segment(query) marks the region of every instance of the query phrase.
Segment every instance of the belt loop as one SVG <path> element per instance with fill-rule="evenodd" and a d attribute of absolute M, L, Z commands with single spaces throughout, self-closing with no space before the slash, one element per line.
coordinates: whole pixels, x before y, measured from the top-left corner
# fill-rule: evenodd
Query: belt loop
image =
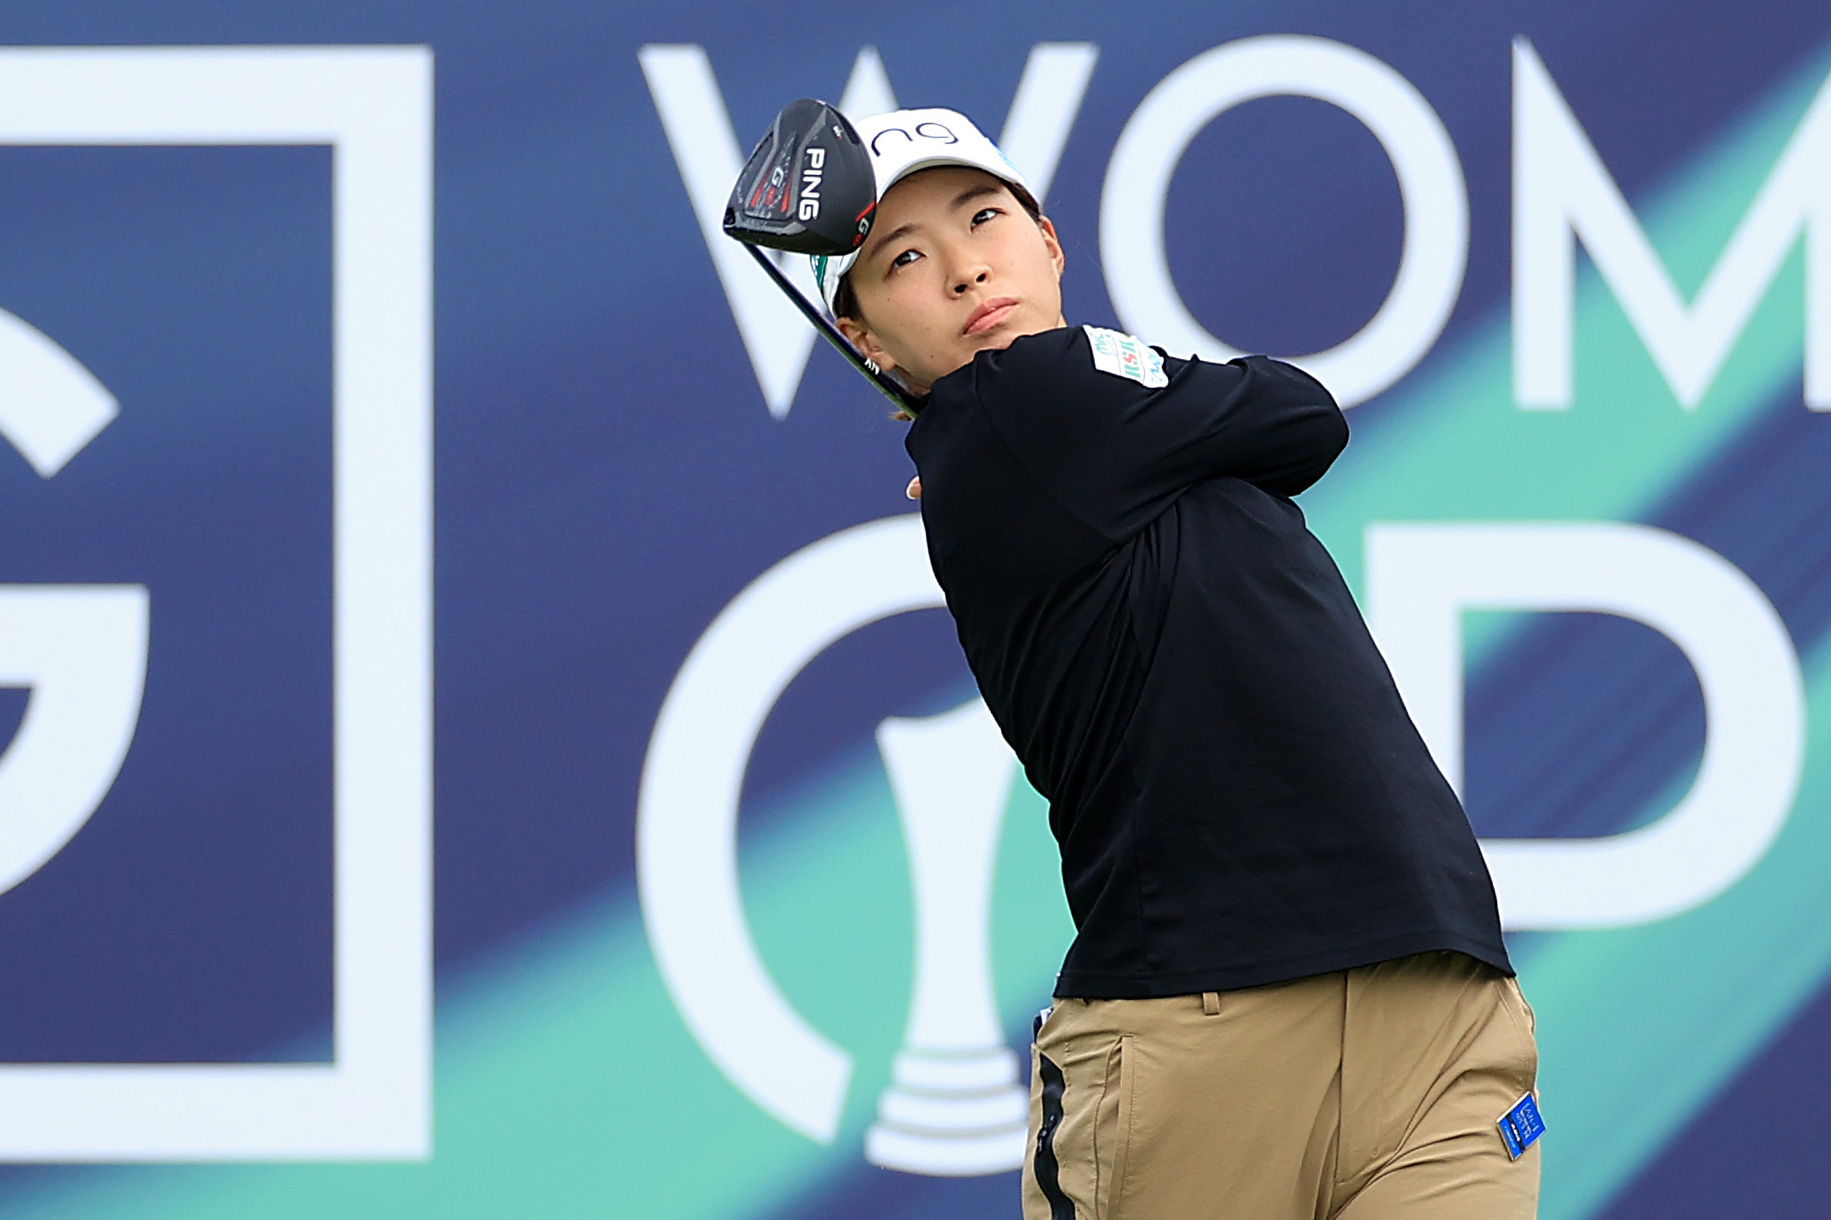
<path fill-rule="evenodd" d="M 1208 991 L 1202 993 L 1203 1012 L 1207 1016 L 1217 1016 L 1220 1012 L 1220 997 L 1218 992 Z"/>

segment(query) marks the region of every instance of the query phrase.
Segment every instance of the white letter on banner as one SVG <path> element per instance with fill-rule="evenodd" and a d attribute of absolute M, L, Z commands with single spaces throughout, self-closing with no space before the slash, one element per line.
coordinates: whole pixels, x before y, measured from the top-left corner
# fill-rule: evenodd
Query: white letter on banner
<path fill-rule="evenodd" d="M 721 227 L 725 204 L 745 160 L 705 50 L 697 44 L 651 44 L 641 47 L 639 58 L 704 238 L 771 414 L 780 420 L 789 413 L 816 336 L 803 317 Z M 1088 43 L 1039 43 L 1033 48 L 1018 86 L 1000 143 L 1005 153 L 1025 173 L 1042 203 L 1097 58 L 1097 47 Z M 849 117 L 867 117 L 898 108 L 878 51 L 867 46 L 860 51 L 838 108 Z M 778 264 L 809 300 L 819 299 L 806 256 L 778 255 Z"/>
<path fill-rule="evenodd" d="M 0 686 L 31 688 L 27 709 L 13 742 L 0 755 L 0 891 L 11 889 L 50 860 L 86 822 L 113 785 L 135 733 L 144 688 L 150 599 L 144 586 L 0 585 Z"/>
<path fill-rule="evenodd" d="M 1103 190 L 1100 226 L 1102 258 L 1110 299 L 1124 327 L 1175 353 L 1192 352 L 1206 359 L 1227 360 L 1243 354 L 1211 334 L 1191 315 L 1174 286 L 1164 248 L 1164 211 L 1171 176 L 1192 139 L 1214 118 L 1245 101 L 1282 95 L 1316 98 L 1348 111 L 1379 139 L 1396 172 L 1405 216 L 1403 254 L 1388 298 L 1365 328 L 1332 350 L 1294 359 L 1327 385 L 1344 407 L 1364 402 L 1398 382 L 1431 349 L 1456 303 L 1466 265 L 1468 229 L 1467 192 L 1453 142 L 1429 102 L 1394 69 L 1362 50 L 1329 40 L 1300 36 L 1259 36 L 1214 47 L 1180 66 L 1155 87 L 1126 124 L 1110 162 Z"/>
<path fill-rule="evenodd" d="M 720 1069 L 763 1109 L 801 1133 L 825 1144 L 836 1136 L 852 1068 L 851 1055 L 805 1023 L 776 986 L 758 955 L 741 906 L 737 866 L 737 808 L 750 750 L 770 710 L 797 673 L 835 641 L 862 627 L 895 614 L 945 605 L 929 566 L 919 515 L 909 514 L 861 524 L 816 542 L 775 565 L 739 594 L 717 617 L 688 656 L 663 703 L 645 761 L 638 801 L 636 842 L 638 894 L 655 958 L 664 982 L 690 1031 Z"/>
<path fill-rule="evenodd" d="M 118 415 L 118 401 L 89 370 L 57 342 L 13 314 L 0 309 L 0 436 L 13 444 L 42 478 L 52 477 Z"/>
<path fill-rule="evenodd" d="M 1515 400 L 1520 408 L 1562 410 L 1571 405 L 1574 245 L 1579 238 L 1681 405 L 1688 410 L 1698 406 L 1801 231 L 1814 230 L 1806 245 L 1805 402 L 1813 410 L 1831 410 L 1831 79 L 1820 89 L 1689 309 L 1599 156 L 1530 43 L 1518 38 L 1514 45 L 1513 331 Z"/>
<path fill-rule="evenodd" d="M 1463 686 L 1460 617 L 1463 610 L 1578 611 L 1619 615 L 1654 627 L 1678 645 L 1698 675 L 1708 732 L 1695 784 L 1671 811 L 1648 825 L 1618 834 L 1588 839 L 1490 839 L 1482 843 L 1508 929 L 1564 930 L 1624 926 L 1666 918 L 1706 902 L 1740 879 L 1766 853 L 1790 813 L 1803 765 L 1805 706 L 1799 663 L 1786 628 L 1761 590 L 1722 556 L 1685 537 L 1638 524 L 1594 523 L 1371 524 L 1366 535 L 1367 616 L 1414 720 L 1452 786 L 1463 789 Z"/>

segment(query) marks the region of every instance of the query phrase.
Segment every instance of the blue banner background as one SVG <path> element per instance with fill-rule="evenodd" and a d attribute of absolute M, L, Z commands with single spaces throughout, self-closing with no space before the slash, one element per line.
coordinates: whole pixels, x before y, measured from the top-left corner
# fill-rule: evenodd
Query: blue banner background
<path fill-rule="evenodd" d="M 930 1179 L 868 1166 L 859 1150 L 909 1009 L 912 915 L 895 809 L 871 736 L 882 718 L 944 711 L 973 693 L 944 614 L 928 610 L 870 626 L 823 653 L 770 712 L 747 774 L 739 841 L 744 897 L 760 952 L 793 1004 L 857 1063 L 838 1138 L 822 1146 L 780 1125 L 732 1086 L 691 1037 L 657 975 L 635 899 L 635 811 L 649 735 L 683 660 L 724 605 L 784 556 L 848 526 L 908 510 L 899 424 L 833 353 L 817 347 L 786 419 L 771 418 L 696 222 L 637 53 L 657 42 L 703 46 L 744 148 L 791 96 L 839 96 L 861 46 L 876 46 L 901 102 L 957 106 L 995 135 L 1034 43 L 1080 39 L 1100 50 L 1046 207 L 1065 236 L 1069 320 L 1114 325 L 1098 244 L 1102 178 L 1121 128 L 1153 85 L 1199 50 L 1260 33 L 1318 34 L 1366 50 L 1413 82 L 1448 126 L 1469 185 L 1469 269 L 1449 325 L 1418 369 L 1352 414 L 1356 443 L 1305 508 L 1355 581 L 1361 530 L 1370 519 L 1626 519 L 1700 540 L 1752 576 L 1787 622 L 1808 680 L 1807 774 L 1781 843 L 1735 888 L 1701 909 L 1646 928 L 1514 937 L 1545 1051 L 1545 1216 L 1611 1218 L 1822 1212 L 1809 1133 L 1831 1071 L 1831 902 L 1816 894 L 1831 841 L 1825 633 L 1831 622 L 1831 421 L 1801 405 L 1802 270 L 1796 251 L 1699 410 L 1681 411 L 1594 274 L 1579 276 L 1578 403 L 1568 415 L 1524 415 L 1510 401 L 1511 39 L 1529 37 L 1685 292 L 1694 293 L 1831 66 L 1831 15 L 1821 3 L 1381 4 L 928 5 L 899 13 L 817 4 L 783 15 L 743 5 L 535 5 L 1 4 L 9 44 L 430 44 L 436 59 L 437 1054 L 434 1158 L 411 1165 L 16 1167 L 0 1173 L 0 1216 L 583 1215 L 686 1217 L 1013 1216 L 1016 1175 Z M 15 1062 L 260 1062 L 330 1058 L 330 161 L 325 149 L 0 149 L 0 304 L 58 339 L 119 397 L 122 416 L 53 481 L 0 452 L 0 581 L 144 582 L 154 604 L 149 679 L 137 739 L 116 787 L 69 848 L 0 901 L 0 1059 Z M 1400 198 L 1381 147 L 1354 118 L 1312 100 L 1270 99 L 1229 111 L 1184 155 L 1165 208 L 1169 264 L 1194 315 L 1235 345 L 1290 354 L 1340 343 L 1379 307 L 1400 257 Z M 1706 726 L 1696 680 L 1670 641 L 1626 620 L 1561 614 L 1471 634 L 1467 803 L 1483 835 L 1601 835 L 1657 817 L 1694 772 Z M 1039 801 L 1020 789 L 1007 812 L 993 902 L 994 979 L 1014 1047 L 1047 989 L 1068 932 Z M 0 735 L 25 703 L 0 691 Z"/>

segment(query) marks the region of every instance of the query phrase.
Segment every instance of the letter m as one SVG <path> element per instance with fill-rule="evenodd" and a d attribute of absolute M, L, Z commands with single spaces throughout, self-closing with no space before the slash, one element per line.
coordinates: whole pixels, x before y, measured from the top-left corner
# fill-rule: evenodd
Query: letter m
<path fill-rule="evenodd" d="M 1526 409 L 1566 409 L 1572 401 L 1572 346 L 1575 244 L 1580 239 L 1679 402 L 1688 411 L 1701 401 L 1797 239 L 1806 234 L 1804 396 L 1811 410 L 1831 410 L 1831 79 L 1822 86 L 1691 304 L 1687 304 L 1533 46 L 1519 38 L 1514 43 L 1514 129 L 1513 301 L 1514 385 L 1516 404 Z"/>

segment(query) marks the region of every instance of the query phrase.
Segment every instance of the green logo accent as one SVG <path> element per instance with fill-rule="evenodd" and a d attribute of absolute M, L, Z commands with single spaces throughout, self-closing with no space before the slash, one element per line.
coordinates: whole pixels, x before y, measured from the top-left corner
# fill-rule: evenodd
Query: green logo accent
<path fill-rule="evenodd" d="M 819 255 L 814 258 L 814 272 L 818 288 L 824 293 L 824 280 L 828 262 L 828 255 Z"/>

